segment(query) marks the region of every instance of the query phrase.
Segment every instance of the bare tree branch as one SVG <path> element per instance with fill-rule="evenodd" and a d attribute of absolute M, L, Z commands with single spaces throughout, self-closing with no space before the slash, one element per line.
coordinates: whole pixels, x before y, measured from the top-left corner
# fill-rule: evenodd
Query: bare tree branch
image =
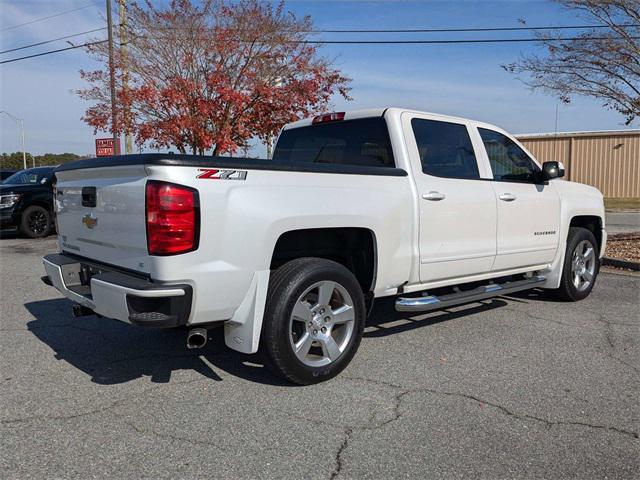
<path fill-rule="evenodd" d="M 546 51 L 545 55 L 529 55 L 521 57 L 517 62 L 502 66 L 506 71 L 516 74 L 529 86 L 556 95 L 564 102 L 569 102 L 573 95 L 589 96 L 603 101 L 603 105 L 620 113 L 625 117 L 625 124 L 631 124 L 640 117 L 640 26 L 640 0 L 554 0 L 570 11 L 577 12 L 591 22 L 608 27 L 608 33 L 589 31 L 584 32 L 574 40 L 563 40 L 558 32 L 537 34 Z"/>

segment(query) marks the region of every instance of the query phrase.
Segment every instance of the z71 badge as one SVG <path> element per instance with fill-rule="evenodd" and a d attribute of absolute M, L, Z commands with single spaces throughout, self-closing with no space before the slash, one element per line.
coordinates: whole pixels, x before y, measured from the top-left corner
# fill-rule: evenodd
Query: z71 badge
<path fill-rule="evenodd" d="M 246 180 L 247 175 L 247 171 L 235 170 L 204 169 L 198 169 L 201 173 L 197 175 L 197 179 L 229 180 Z"/>

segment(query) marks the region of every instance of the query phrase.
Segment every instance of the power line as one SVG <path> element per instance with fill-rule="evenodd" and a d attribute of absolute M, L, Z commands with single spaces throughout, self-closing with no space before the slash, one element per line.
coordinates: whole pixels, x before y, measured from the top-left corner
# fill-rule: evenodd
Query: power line
<path fill-rule="evenodd" d="M 612 28 L 607 25 L 571 25 L 569 26 L 532 26 L 508 27 L 464 28 L 424 29 L 323 29 L 299 31 L 305 33 L 444 33 L 449 32 L 453 33 L 470 32 L 517 31 L 580 29 Z M 95 2 L 86 5 L 29 21 L 23 23 L 0 29 L 0 31 L 6 31 L 46 20 L 78 11 L 84 9 L 99 5 L 102 2 Z M 620 27 L 640 27 L 640 24 L 621 24 Z"/>
<path fill-rule="evenodd" d="M 334 41 L 321 40 L 315 41 L 309 41 L 305 40 L 297 41 L 291 41 L 286 43 L 313 44 L 321 45 L 328 44 L 369 45 L 422 44 L 472 44 L 505 43 L 537 42 L 548 41 L 582 41 L 622 39 L 623 37 L 563 37 L 559 38 L 547 38 L 543 39 L 537 38 L 511 39 L 485 39 L 463 40 L 356 40 L 350 41 L 346 40 Z M 74 49 L 105 43 L 108 40 L 101 40 L 82 44 L 64 48 L 12 59 L 0 61 L 0 64 L 4 64 Z M 640 36 L 626 37 L 635 40 L 640 39 Z M 247 41 L 241 40 L 236 41 L 247 43 Z M 256 43 L 271 43 L 257 41 Z"/>
<path fill-rule="evenodd" d="M 560 37 L 556 38 L 533 38 L 511 39 L 482 39 L 460 40 L 340 40 L 336 41 L 328 40 L 306 41 L 308 40 L 293 41 L 287 43 L 314 44 L 360 44 L 364 45 L 381 44 L 466 44 L 489 43 L 507 43 L 530 42 L 555 41 L 569 41 L 592 40 L 600 40 L 623 39 L 623 37 Z M 631 39 L 640 39 L 640 36 L 624 37 Z"/>
<path fill-rule="evenodd" d="M 328 29 L 306 30 L 300 30 L 301 33 L 440 33 L 453 32 L 457 33 L 466 32 L 518 31 L 537 30 L 554 30 L 577 29 L 589 29 L 612 28 L 608 25 L 597 24 L 599 25 L 580 25 L 558 26 L 528 26 L 524 25 L 517 27 L 486 27 L 470 28 L 414 29 Z M 618 27 L 640 27 L 640 24 L 622 24 Z M 170 27 L 167 29 L 183 29 L 180 27 Z"/>
<path fill-rule="evenodd" d="M 44 41 L 10 49 L 2 51 L 0 51 L 0 54 L 3 54 L 16 51 L 46 44 L 79 36 L 100 31 L 106 29 L 106 27 L 102 27 L 83 32 L 77 33 L 56 38 Z"/>
<path fill-rule="evenodd" d="M 607 25 L 575 25 L 571 26 L 537 26 L 529 27 L 525 26 L 519 27 L 498 27 L 476 28 L 456 28 L 434 29 L 340 29 L 326 30 L 322 29 L 316 30 L 302 31 L 306 33 L 445 33 L 449 32 L 453 33 L 470 32 L 490 32 L 507 31 L 554 30 L 577 29 L 585 29 L 612 28 Z M 640 27 L 640 24 L 623 24 L 619 27 Z"/>
<path fill-rule="evenodd" d="M 611 29 L 611 25 L 582 25 L 560 26 L 534 26 L 530 27 L 526 26 L 514 27 L 485 27 L 458 28 L 424 29 L 414 28 L 406 29 L 324 29 L 302 30 L 289 30 L 286 32 L 295 33 L 460 33 L 518 31 L 562 30 L 579 29 Z M 187 30 L 187 27 L 167 27 L 157 26 L 158 30 Z M 640 27 L 640 24 L 621 24 L 617 27 L 628 28 L 635 28 Z"/>
<path fill-rule="evenodd" d="M 105 43 L 108 41 L 106 40 L 102 40 L 100 41 L 96 41 L 68 47 L 39 53 L 27 56 L 10 59 L 8 60 L 0 61 L 0 64 L 5 64 L 28 59 L 65 51 L 85 47 Z"/>
<path fill-rule="evenodd" d="M 432 33 L 477 32 L 510 31 L 543 30 L 564 29 L 610 28 L 609 26 L 601 25 L 576 25 L 572 26 L 561 26 L 509 27 L 473 28 L 460 28 L 454 29 L 450 28 L 444 29 L 385 29 L 321 30 L 304 31 L 300 33 Z M 28 45 L 22 46 L 0 52 L 2 54 L 29 48 L 94 32 L 106 29 L 106 26 L 101 28 L 69 35 Z M 625 24 L 620 27 L 640 27 L 640 24 Z M 316 43 L 338 43 L 338 41 L 316 41 Z M 169 28 L 173 31 L 181 28 Z M 313 41 L 308 41 L 305 43 L 313 43 Z M 368 40 L 364 43 L 371 43 Z M 346 40 L 345 43 L 350 43 Z"/>
<path fill-rule="evenodd" d="M 51 15 L 32 20 L 24 23 L 11 26 L 0 29 L 0 31 L 4 31 L 11 30 L 17 28 L 46 20 L 60 16 L 77 11 L 91 7 L 96 6 L 102 2 L 95 2 L 90 4 L 80 7 L 73 9 L 68 10 Z"/>

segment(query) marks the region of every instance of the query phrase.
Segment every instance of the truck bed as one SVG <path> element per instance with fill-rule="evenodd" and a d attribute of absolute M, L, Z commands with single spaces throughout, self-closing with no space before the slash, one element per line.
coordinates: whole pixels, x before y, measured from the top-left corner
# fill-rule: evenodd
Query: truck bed
<path fill-rule="evenodd" d="M 320 163 L 284 162 L 265 159 L 244 158 L 242 157 L 204 156 L 163 153 L 125 155 L 109 157 L 101 157 L 77 161 L 64 164 L 57 168 L 55 172 L 62 172 L 74 170 L 109 167 L 143 165 L 202 167 L 214 168 L 213 167 L 250 170 L 291 171 L 298 172 L 325 173 L 364 175 L 402 176 L 408 175 L 405 170 L 398 168 Z"/>

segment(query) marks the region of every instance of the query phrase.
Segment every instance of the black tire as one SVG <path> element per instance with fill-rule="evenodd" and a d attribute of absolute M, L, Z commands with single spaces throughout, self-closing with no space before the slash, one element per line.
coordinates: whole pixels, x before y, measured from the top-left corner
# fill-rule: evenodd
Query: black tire
<path fill-rule="evenodd" d="M 275 374 L 293 383 L 307 385 L 330 379 L 340 373 L 350 362 L 358 349 L 365 324 L 366 312 L 363 292 L 357 280 L 349 270 L 340 264 L 329 260 L 309 257 L 290 261 L 272 272 L 262 328 L 260 349 L 266 366 Z M 310 366 L 304 363 L 296 355 L 290 339 L 291 329 L 290 321 L 294 307 L 302 295 L 316 283 L 333 281 L 346 290 L 352 300 L 354 317 L 352 333 L 341 354 L 329 364 L 321 366 Z"/>
<path fill-rule="evenodd" d="M 50 234 L 52 227 L 52 214 L 45 208 L 38 205 L 33 205 L 26 208 L 23 212 L 19 228 L 21 234 L 29 238 L 43 238 Z"/>
<path fill-rule="evenodd" d="M 587 297 L 591 292 L 595 284 L 600 267 L 599 252 L 599 247 L 596 239 L 594 235 L 590 230 L 580 227 L 570 227 L 568 237 L 560 285 L 554 292 L 560 298 L 567 301 L 578 301 Z M 593 250 L 593 270 L 592 279 L 586 287 L 581 289 L 576 286 L 574 282 L 574 273 L 572 270 L 572 266 L 576 249 L 586 241 Z"/>

